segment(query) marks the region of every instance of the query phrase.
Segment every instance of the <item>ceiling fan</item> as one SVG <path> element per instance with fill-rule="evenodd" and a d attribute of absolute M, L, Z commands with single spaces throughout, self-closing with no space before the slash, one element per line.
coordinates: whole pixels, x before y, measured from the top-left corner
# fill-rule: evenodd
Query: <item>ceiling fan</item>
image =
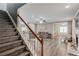
<path fill-rule="evenodd" d="M 40 18 L 40 22 L 41 24 L 46 23 L 46 20 L 42 18 Z"/>

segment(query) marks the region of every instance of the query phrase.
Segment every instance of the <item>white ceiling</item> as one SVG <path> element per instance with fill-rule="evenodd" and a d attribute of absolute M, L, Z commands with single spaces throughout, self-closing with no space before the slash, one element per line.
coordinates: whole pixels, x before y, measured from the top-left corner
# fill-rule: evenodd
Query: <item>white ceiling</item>
<path fill-rule="evenodd" d="M 37 20 L 41 17 L 42 17 L 48 22 L 59 21 L 70 20 L 67 18 L 71 18 L 74 17 L 75 14 L 79 8 L 79 4 L 77 3 L 48 3 L 50 4 L 46 3 L 30 3 L 32 4 L 27 4 L 22 7 L 26 8 L 24 10 L 24 12 L 29 20 L 30 21 L 36 23 L 37 23 Z M 67 5 L 71 6 L 69 8 L 65 8 L 66 4 Z"/>

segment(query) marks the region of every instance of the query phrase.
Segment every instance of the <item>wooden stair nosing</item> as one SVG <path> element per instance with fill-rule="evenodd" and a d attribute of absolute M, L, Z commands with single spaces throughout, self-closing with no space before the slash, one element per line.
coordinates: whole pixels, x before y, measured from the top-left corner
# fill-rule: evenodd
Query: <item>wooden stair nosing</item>
<path fill-rule="evenodd" d="M 11 30 L 16 28 L 0 28 L 0 30 Z"/>
<path fill-rule="evenodd" d="M 21 45 L 23 46 L 16 47 L 12 49 L 5 51 L 1 53 L 0 52 L 0 56 L 5 56 L 6 55 L 14 52 L 25 47 L 25 45 Z"/>
<path fill-rule="evenodd" d="M 22 53 L 18 56 L 25 56 L 31 53 L 28 51 Z"/>
<path fill-rule="evenodd" d="M 3 47 L 13 44 L 22 42 L 22 40 L 16 40 L 18 41 L 9 42 L 1 44 L 0 43 L 0 48 Z"/>
<path fill-rule="evenodd" d="M 9 37 L 1 37 L 0 40 L 7 39 L 14 37 L 20 37 L 18 36 L 11 36 Z"/>

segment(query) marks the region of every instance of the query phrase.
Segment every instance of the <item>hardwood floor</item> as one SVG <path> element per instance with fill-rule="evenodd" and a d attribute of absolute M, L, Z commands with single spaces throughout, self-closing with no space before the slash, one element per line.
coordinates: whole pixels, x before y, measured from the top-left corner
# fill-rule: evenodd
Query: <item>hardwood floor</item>
<path fill-rule="evenodd" d="M 67 56 L 68 55 L 67 52 L 67 47 L 65 43 L 61 42 L 58 41 L 60 40 L 47 40 L 45 41 L 44 42 L 44 56 Z"/>
<path fill-rule="evenodd" d="M 69 56 L 67 52 L 68 52 L 68 50 L 67 45 L 63 42 L 60 41 L 62 40 L 49 39 L 45 40 L 44 41 L 44 47 L 42 48 L 44 48 L 43 52 L 44 56 Z M 38 46 L 37 48 L 38 48 L 37 52 L 38 56 L 42 53 L 39 52 L 41 51 L 41 47 Z"/>

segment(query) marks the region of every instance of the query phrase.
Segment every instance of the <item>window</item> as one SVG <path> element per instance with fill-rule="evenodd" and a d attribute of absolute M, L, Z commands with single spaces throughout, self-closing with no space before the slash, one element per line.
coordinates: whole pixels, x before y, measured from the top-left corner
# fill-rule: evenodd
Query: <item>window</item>
<path fill-rule="evenodd" d="M 67 33 L 67 26 L 60 26 L 60 33 Z"/>
<path fill-rule="evenodd" d="M 68 29 L 68 25 L 65 21 L 64 23 L 61 23 L 60 28 L 60 33 L 67 33 Z"/>

